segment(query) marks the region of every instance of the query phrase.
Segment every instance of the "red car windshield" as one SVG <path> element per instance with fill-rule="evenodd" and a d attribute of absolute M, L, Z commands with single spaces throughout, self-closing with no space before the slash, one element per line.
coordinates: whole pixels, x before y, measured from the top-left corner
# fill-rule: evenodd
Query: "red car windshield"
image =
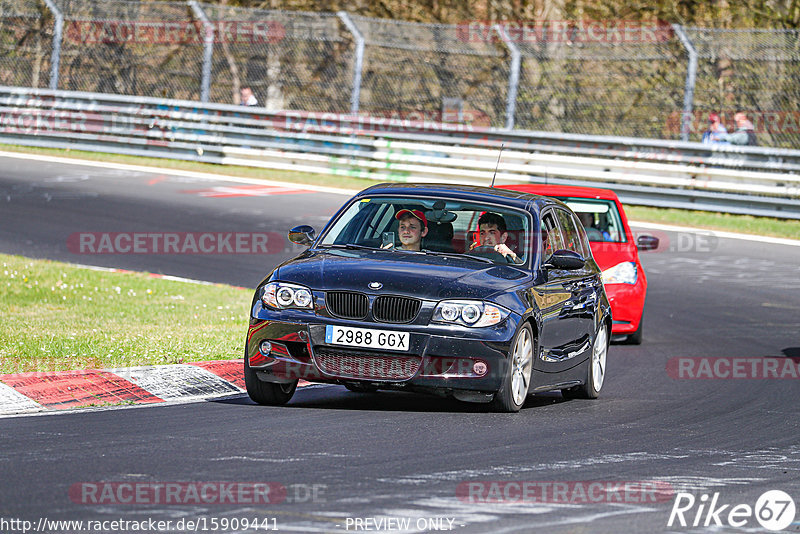
<path fill-rule="evenodd" d="M 579 198 L 571 197 L 559 197 L 559 199 L 567 204 L 578 216 L 584 227 L 590 242 L 615 242 L 622 243 L 627 241 L 625 230 L 622 225 L 621 218 L 616 203 L 612 200 Z"/>

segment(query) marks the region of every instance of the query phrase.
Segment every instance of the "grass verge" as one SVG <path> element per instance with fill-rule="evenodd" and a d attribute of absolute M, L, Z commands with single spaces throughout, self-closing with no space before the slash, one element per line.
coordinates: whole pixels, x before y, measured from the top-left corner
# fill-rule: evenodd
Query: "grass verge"
<path fill-rule="evenodd" d="M 373 180 L 290 171 L 269 170 L 240 166 L 232 166 L 156 158 L 139 157 L 70 150 L 37 148 L 0 144 L 0 150 L 107 162 L 149 166 L 242 177 L 256 178 L 348 189 L 360 190 L 375 184 Z M 626 206 L 627 217 L 632 220 L 669 224 L 784 238 L 800 239 L 800 221 L 708 212 L 635 206 Z"/>
<path fill-rule="evenodd" d="M 3 296 L 0 304 L 0 374 L 39 371 L 51 371 L 179 363 L 191 361 L 240 358 L 243 351 L 252 292 L 223 285 L 204 285 L 153 278 L 144 273 L 119 273 L 96 271 L 49 260 L 33 260 L 17 256 L 0 255 L 0 292 Z"/>

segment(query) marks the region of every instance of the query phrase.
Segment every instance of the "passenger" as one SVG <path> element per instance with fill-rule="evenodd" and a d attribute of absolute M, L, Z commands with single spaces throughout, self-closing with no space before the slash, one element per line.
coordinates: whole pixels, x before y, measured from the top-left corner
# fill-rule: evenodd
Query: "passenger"
<path fill-rule="evenodd" d="M 518 257 L 516 253 L 509 248 L 506 244 L 508 236 L 506 221 L 501 215 L 490 212 L 486 212 L 478 219 L 478 224 L 481 247 L 490 247 L 495 252 L 501 255 L 508 261 L 512 263 L 520 264 L 524 261 Z M 471 245 L 470 250 L 474 249 L 480 245 L 476 242 Z M 478 249 L 474 251 L 480 254 L 482 250 Z"/>
<path fill-rule="evenodd" d="M 402 249 L 410 251 L 421 251 L 421 239 L 426 236 L 428 232 L 428 225 L 427 220 L 423 212 L 419 210 L 414 210 L 402 209 L 394 216 L 399 222 L 398 231 Z M 387 244 L 383 248 L 392 248 L 393 244 Z"/>

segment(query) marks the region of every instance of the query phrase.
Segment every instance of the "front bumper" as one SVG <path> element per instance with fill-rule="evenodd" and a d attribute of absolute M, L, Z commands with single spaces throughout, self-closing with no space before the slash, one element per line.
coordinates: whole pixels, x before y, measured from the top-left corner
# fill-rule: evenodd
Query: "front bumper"
<path fill-rule="evenodd" d="M 259 379 L 270 382 L 287 382 L 299 379 L 313 382 L 345 384 L 350 383 L 370 384 L 383 388 L 451 390 L 465 390 L 491 392 L 499 389 L 506 371 L 509 349 L 520 318 L 512 313 L 505 321 L 493 327 L 474 329 L 459 327 L 384 324 L 330 320 L 326 318 L 318 322 L 301 322 L 252 318 L 249 329 L 246 350 L 249 366 L 256 371 Z M 326 343 L 325 329 L 327 324 L 395 331 L 410 332 L 409 351 L 398 351 L 357 348 Z M 261 347 L 264 341 L 269 342 L 269 352 L 265 354 Z"/>
<path fill-rule="evenodd" d="M 646 291 L 646 286 L 642 281 L 640 276 L 636 284 L 608 284 L 604 286 L 611 306 L 613 319 L 612 328 L 612 335 L 622 335 L 634 333 L 639 327 L 642 316 L 645 301 Z"/>

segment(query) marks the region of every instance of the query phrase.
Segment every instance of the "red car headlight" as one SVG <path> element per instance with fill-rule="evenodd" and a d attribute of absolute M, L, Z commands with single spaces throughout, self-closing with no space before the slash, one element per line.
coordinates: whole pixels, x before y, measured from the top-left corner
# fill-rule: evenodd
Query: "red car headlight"
<path fill-rule="evenodd" d="M 638 277 L 638 270 L 635 262 L 622 262 L 602 272 L 602 280 L 604 284 L 636 284 Z"/>

